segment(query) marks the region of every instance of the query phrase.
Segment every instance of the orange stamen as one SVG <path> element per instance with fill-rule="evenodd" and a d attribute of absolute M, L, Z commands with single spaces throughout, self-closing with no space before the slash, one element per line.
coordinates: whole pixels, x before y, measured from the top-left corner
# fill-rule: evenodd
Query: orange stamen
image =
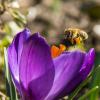
<path fill-rule="evenodd" d="M 62 44 L 60 44 L 60 49 L 61 53 L 66 50 L 66 46 Z"/>
<path fill-rule="evenodd" d="M 64 51 L 66 50 L 66 46 L 62 44 L 61 43 L 59 48 L 54 45 L 51 47 L 51 52 L 52 58 L 54 58 L 58 56 Z"/>
<path fill-rule="evenodd" d="M 53 45 L 51 48 L 51 52 L 52 58 L 54 58 L 58 56 L 59 52 L 59 48 Z"/>

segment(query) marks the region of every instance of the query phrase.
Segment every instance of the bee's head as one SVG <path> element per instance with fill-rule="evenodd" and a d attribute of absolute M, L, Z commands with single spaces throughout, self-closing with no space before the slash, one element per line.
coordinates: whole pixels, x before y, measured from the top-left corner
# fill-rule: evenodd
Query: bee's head
<path fill-rule="evenodd" d="M 88 39 L 88 35 L 85 31 L 81 30 L 79 32 L 81 38 L 84 40 Z"/>

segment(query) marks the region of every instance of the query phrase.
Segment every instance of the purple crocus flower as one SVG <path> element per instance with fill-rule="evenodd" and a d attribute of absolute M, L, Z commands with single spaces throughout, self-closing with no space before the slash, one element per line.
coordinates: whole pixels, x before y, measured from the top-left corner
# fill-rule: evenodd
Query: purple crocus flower
<path fill-rule="evenodd" d="M 21 96 L 22 100 L 53 100 L 56 98 L 64 96 L 68 94 L 74 89 L 75 89 L 77 85 L 78 85 L 87 77 L 91 70 L 93 66 L 94 62 L 95 52 L 93 48 L 91 49 L 90 49 L 88 53 L 83 52 L 79 50 L 70 52 L 65 51 L 65 52 L 54 58 L 52 58 L 50 48 L 45 39 L 38 33 L 36 33 L 32 35 L 30 35 L 30 30 L 28 29 L 24 29 L 23 31 L 16 35 L 13 41 L 10 45 L 7 50 L 8 54 L 8 60 L 10 72 L 13 79 L 15 85 L 19 92 Z"/>

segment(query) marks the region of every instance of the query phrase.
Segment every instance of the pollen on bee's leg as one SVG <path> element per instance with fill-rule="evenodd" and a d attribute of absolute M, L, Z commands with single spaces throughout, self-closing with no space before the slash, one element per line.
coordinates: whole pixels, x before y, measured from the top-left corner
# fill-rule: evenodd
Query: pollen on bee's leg
<path fill-rule="evenodd" d="M 76 44 L 80 44 L 81 41 L 79 37 L 75 39 L 76 43 Z"/>

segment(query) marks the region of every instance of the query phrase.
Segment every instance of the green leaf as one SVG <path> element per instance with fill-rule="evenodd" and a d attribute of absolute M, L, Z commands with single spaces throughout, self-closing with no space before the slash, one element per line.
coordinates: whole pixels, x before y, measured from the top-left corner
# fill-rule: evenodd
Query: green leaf
<path fill-rule="evenodd" d="M 8 60 L 7 51 L 5 47 L 4 49 L 4 57 L 5 67 L 5 71 L 6 85 L 7 95 L 9 96 L 10 100 L 18 100 L 17 95 L 16 89 L 13 83 L 11 76 L 9 72 L 8 64 Z"/>

